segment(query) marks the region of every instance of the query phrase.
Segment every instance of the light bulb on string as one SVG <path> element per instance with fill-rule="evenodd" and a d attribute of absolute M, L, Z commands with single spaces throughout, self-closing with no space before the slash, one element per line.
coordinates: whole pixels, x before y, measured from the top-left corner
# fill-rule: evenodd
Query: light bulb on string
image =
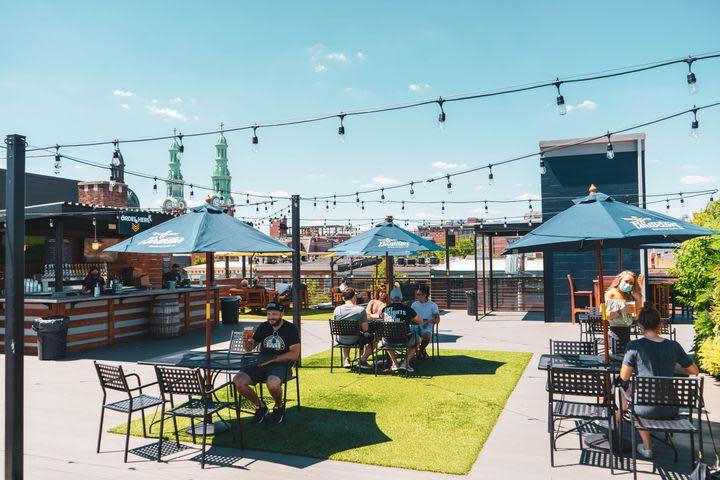
<path fill-rule="evenodd" d="M 530 200 L 528 200 L 528 206 L 529 212 L 533 213 L 533 208 L 532 201 Z"/>
<path fill-rule="evenodd" d="M 411 199 L 413 199 L 415 198 L 414 183 L 415 182 L 410 182 L 410 195 Z"/>
<path fill-rule="evenodd" d="M 491 164 L 487 167 L 489 168 L 488 181 L 489 186 L 492 187 L 492 186 L 494 182 L 494 178 L 493 171 L 492 172 L 493 165 Z"/>
<path fill-rule="evenodd" d="M 251 151 L 256 154 L 259 150 L 259 139 L 257 135 L 257 131 L 258 127 L 256 124 L 254 127 L 253 125 L 253 133 L 251 147 Z"/>
<path fill-rule="evenodd" d="M 443 105 L 445 101 L 441 96 L 437 101 L 440 111 L 438 118 L 438 122 L 440 130 L 443 131 L 445 127 L 446 116 Z"/>
<path fill-rule="evenodd" d="M 359 203 L 360 201 L 358 192 L 356 192 L 356 203 Z"/>
<path fill-rule="evenodd" d="M 532 227 L 533 223 L 532 219 L 532 215 L 530 216 L 529 217 L 528 222 L 528 226 L 531 227 Z"/>
<path fill-rule="evenodd" d="M 49 221 L 49 227 L 52 228 L 54 227 L 54 223 L 52 218 L 50 218 Z"/>
<path fill-rule="evenodd" d="M 612 143 L 611 142 L 611 135 L 608 131 L 607 135 L 607 140 L 606 157 L 609 161 L 610 160 L 614 159 L 615 155 Z"/>
<path fill-rule="evenodd" d="M 329 201 L 325 200 L 327 201 L 324 203 L 326 203 L 325 208 L 326 212 L 329 211 Z"/>
<path fill-rule="evenodd" d="M 690 94 L 696 94 L 698 89 L 697 84 L 697 80 L 695 75 L 692 71 L 692 64 L 696 59 L 690 55 L 685 61 L 687 63 L 688 67 L 687 81 L 688 87 Z"/>
<path fill-rule="evenodd" d="M 402 201 L 401 211 L 405 211 L 405 201 Z"/>
<path fill-rule="evenodd" d="M 504 219 L 503 228 L 507 228 L 508 224 L 507 226 L 507 219 L 505 216 Z"/>
<path fill-rule="evenodd" d="M 361 209 L 364 213 L 365 209 L 364 200 L 363 202 L 362 200 L 361 205 Z"/>
<path fill-rule="evenodd" d="M 260 205 L 256 204 L 256 212 L 259 212 L 259 206 Z"/>
<path fill-rule="evenodd" d="M 670 210 L 670 203 L 668 199 L 666 199 L 666 211 L 669 212 Z"/>
<path fill-rule="evenodd" d="M 445 213 L 445 203 L 446 202 L 442 201 L 441 214 L 444 215 Z"/>
<path fill-rule="evenodd" d="M 485 214 L 488 214 L 488 206 L 487 201 L 484 201 L 484 208 Z"/>
<path fill-rule="evenodd" d="M 381 188 L 381 199 L 380 197 L 381 203 L 385 203 L 385 199 L 386 199 L 384 192 L 384 188 Z"/>
<path fill-rule="evenodd" d="M 681 193 L 680 191 L 679 196 L 681 207 L 683 207 L 685 206 L 685 202 L 682 191 Z"/>
<path fill-rule="evenodd" d="M 54 171 L 55 175 L 59 175 L 60 171 L 62 167 L 61 160 L 61 156 L 59 153 L 59 145 L 56 144 L 55 148 L 56 148 L 55 156 Z"/>
<path fill-rule="evenodd" d="M 333 195 L 333 209 L 335 209 L 337 205 L 336 196 L 337 195 Z"/>
<path fill-rule="evenodd" d="M 194 197 L 194 189 L 193 184 L 190 184 L 190 199 L 193 199 Z"/>
<path fill-rule="evenodd" d="M 447 193 L 450 194 L 452 193 L 452 184 L 450 178 L 450 174 L 446 175 L 447 183 L 446 188 L 447 186 Z"/>
<path fill-rule="evenodd" d="M 338 116 L 340 120 L 340 124 L 338 128 L 338 139 L 340 143 L 344 143 L 346 138 L 345 133 L 344 120 L 345 114 L 342 113 Z"/>
<path fill-rule="evenodd" d="M 693 114 L 693 121 L 691 122 L 691 126 L 690 133 L 691 137 L 695 139 L 699 138 L 699 123 L 697 119 L 697 113 L 698 109 L 695 105 L 692 110 Z"/>
<path fill-rule="evenodd" d="M 317 199 L 315 196 L 313 203 L 313 208 L 316 209 L 317 207 Z"/>
<path fill-rule="evenodd" d="M 158 177 L 154 177 L 153 193 L 156 194 L 158 193 L 157 178 Z"/>
<path fill-rule="evenodd" d="M 547 172 L 546 166 L 545 164 L 544 153 L 541 153 L 540 158 L 539 165 L 540 173 L 541 175 L 545 175 Z"/>
<path fill-rule="evenodd" d="M 710 194 L 709 202 L 711 203 L 714 202 L 714 192 Z"/>
<path fill-rule="evenodd" d="M 180 160 L 183 158 L 184 154 L 183 134 L 179 132 L 178 137 L 179 142 L 178 153 L 178 160 Z"/>
<path fill-rule="evenodd" d="M 557 90 L 557 96 L 556 100 L 557 108 L 559 115 L 563 116 L 567 114 L 567 106 L 565 105 L 565 101 L 563 96 L 560 91 L 560 87 L 563 82 L 559 81 L 559 78 L 556 78 L 556 82 L 554 84 Z"/>

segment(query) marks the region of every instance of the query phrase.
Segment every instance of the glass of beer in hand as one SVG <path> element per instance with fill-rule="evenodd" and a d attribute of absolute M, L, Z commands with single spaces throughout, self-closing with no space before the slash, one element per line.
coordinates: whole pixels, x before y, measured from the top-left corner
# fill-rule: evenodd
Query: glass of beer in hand
<path fill-rule="evenodd" d="M 252 338 L 254 331 L 253 327 L 244 327 L 243 332 L 243 346 L 246 352 L 249 352 L 251 349 L 250 341 Z"/>

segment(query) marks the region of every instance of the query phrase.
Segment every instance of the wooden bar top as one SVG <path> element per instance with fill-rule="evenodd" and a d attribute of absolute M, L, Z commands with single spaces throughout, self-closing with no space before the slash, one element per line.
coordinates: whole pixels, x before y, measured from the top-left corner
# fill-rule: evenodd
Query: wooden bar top
<path fill-rule="evenodd" d="M 174 294 L 179 294 L 193 292 L 201 292 L 205 291 L 205 287 L 199 287 L 195 286 L 191 287 L 170 289 L 149 289 L 151 290 L 136 289 L 128 290 L 121 293 L 103 293 L 99 296 L 77 294 L 71 295 L 63 295 L 55 296 L 51 293 L 41 294 L 25 294 L 24 303 L 37 303 L 41 304 L 60 303 L 69 303 L 88 302 L 106 300 L 117 298 L 125 298 Z M 213 291 L 223 287 L 217 285 L 209 289 Z M 5 303 L 5 298 L 0 296 L 0 303 Z"/>

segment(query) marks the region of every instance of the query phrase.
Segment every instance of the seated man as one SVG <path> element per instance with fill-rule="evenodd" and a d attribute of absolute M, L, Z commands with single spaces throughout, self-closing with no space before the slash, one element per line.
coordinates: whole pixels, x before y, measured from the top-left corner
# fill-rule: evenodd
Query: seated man
<path fill-rule="evenodd" d="M 428 284 L 421 284 L 415 294 L 416 301 L 412 303 L 411 308 L 416 311 L 423 320 L 422 325 L 417 326 L 416 329 L 422 340 L 418 353 L 418 358 L 427 358 L 427 354 L 426 349 L 432 338 L 434 326 L 440 322 L 439 308 L 436 303 L 429 299 L 430 289 Z"/>
<path fill-rule="evenodd" d="M 251 286 L 246 278 L 243 278 L 240 283 L 240 288 L 248 288 Z"/>
<path fill-rule="evenodd" d="M 348 287 L 341 293 L 345 304 L 337 306 L 334 310 L 333 316 L 334 320 L 352 320 L 358 322 L 358 331 L 363 333 L 356 336 L 344 335 L 339 336 L 338 342 L 347 345 L 353 345 L 360 341 L 363 347 L 363 352 L 358 362 L 358 367 L 366 369 L 371 368 L 367 361 L 368 357 L 372 354 L 373 347 L 372 343 L 373 339 L 373 335 L 368 331 L 368 321 L 365 309 L 357 304 L 357 296 L 355 291 L 352 287 Z M 342 348 L 345 368 L 351 368 L 351 362 L 349 356 L 350 348 Z"/>
<path fill-rule="evenodd" d="M 390 296 L 391 303 L 383 308 L 381 315 L 383 321 L 403 322 L 407 323 L 410 327 L 414 324 L 418 325 L 422 324 L 422 320 L 414 310 L 402 303 L 402 291 L 396 288 L 391 291 Z M 416 352 L 419 341 L 419 337 L 414 328 L 410 329 L 407 341 L 408 351 L 405 360 L 402 365 L 398 365 L 395 351 L 387 350 L 392 362 L 391 370 L 395 371 L 399 369 L 405 370 L 410 373 L 415 370 L 409 365 Z"/>
<path fill-rule="evenodd" d="M 265 421 L 270 424 L 279 423 L 283 421 L 285 409 L 282 399 L 282 385 L 286 380 L 290 367 L 290 363 L 298 360 L 300 356 L 300 340 L 297 328 L 294 324 L 284 321 L 282 317 L 284 308 L 281 304 L 272 302 L 267 305 L 267 321 L 259 325 L 250 339 L 244 341 L 244 350 L 251 351 L 259 344 L 261 352 L 277 355 L 274 358 L 263 363 L 251 366 L 238 372 L 233 380 L 239 393 L 251 402 L 256 408 L 254 419 L 258 423 Z M 268 413 L 268 408 L 251 386 L 264 381 L 274 401 L 272 413 Z"/>

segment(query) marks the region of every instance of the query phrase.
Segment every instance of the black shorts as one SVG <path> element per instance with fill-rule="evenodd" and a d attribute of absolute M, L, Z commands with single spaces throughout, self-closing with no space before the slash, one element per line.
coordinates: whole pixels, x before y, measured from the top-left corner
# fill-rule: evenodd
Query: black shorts
<path fill-rule="evenodd" d="M 273 376 L 278 377 L 283 383 L 287 380 L 288 365 L 285 363 L 273 363 L 265 366 L 253 365 L 248 367 L 240 371 L 248 375 L 252 381 L 252 384 L 263 383 L 267 381 L 268 377 Z"/>

